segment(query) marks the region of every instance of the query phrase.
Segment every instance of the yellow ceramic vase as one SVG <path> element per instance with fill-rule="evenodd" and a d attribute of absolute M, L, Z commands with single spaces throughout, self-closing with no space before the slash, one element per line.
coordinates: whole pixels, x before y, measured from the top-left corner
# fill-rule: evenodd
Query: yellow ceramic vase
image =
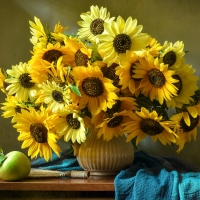
<path fill-rule="evenodd" d="M 104 176 L 107 175 L 115 175 L 121 170 L 126 167 L 130 166 L 134 159 L 134 150 L 133 146 L 130 142 L 126 142 L 126 137 L 124 136 L 115 137 L 111 140 L 107 142 L 106 140 L 105 142 L 101 136 L 98 140 L 97 135 L 97 130 L 92 128 L 93 129 L 89 129 L 89 130 L 86 141 L 80 145 L 76 153 L 77 158 L 78 162 L 83 169 L 90 172 L 90 175 Z"/>

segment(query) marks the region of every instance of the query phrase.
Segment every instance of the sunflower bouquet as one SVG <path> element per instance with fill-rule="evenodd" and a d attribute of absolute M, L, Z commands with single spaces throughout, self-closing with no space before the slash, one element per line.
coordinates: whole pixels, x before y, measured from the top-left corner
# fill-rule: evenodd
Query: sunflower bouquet
<path fill-rule="evenodd" d="M 196 139 L 198 124 L 199 126 L 200 105 L 199 101 L 200 93 L 197 85 L 198 77 L 194 75 L 195 69 L 190 65 L 186 64 L 185 59 L 184 43 L 180 40 L 174 43 L 166 41 L 162 45 L 154 38 L 148 34 L 142 32 L 143 26 L 137 24 L 137 20 L 130 17 L 125 21 L 121 16 L 111 18 L 105 7 L 91 6 L 89 11 L 80 15 L 82 21 L 78 21 L 79 28 L 77 34 L 71 35 L 67 33 L 68 27 L 64 27 L 58 22 L 52 31 L 41 23 L 40 19 L 34 16 L 34 21 L 30 21 L 31 43 L 33 44 L 32 55 L 29 61 L 12 66 L 12 68 L 0 73 L 1 89 L 6 95 L 2 108 L 4 118 L 10 118 L 14 128 L 19 132 L 18 140 L 23 142 L 21 148 L 28 148 L 28 155 L 35 159 L 38 155 L 47 161 L 52 158 L 52 151 L 59 156 L 61 149 L 57 142 L 62 138 L 67 142 L 74 144 L 81 144 L 86 140 L 88 128 L 92 126 L 98 130 L 97 139 L 102 136 L 106 143 L 114 137 L 126 135 L 128 142 L 133 140 L 136 145 L 147 136 L 151 137 L 153 141 L 159 140 L 163 145 L 174 144 L 178 146 L 177 152 L 183 150 L 185 142 L 190 142 L 192 138 Z"/>

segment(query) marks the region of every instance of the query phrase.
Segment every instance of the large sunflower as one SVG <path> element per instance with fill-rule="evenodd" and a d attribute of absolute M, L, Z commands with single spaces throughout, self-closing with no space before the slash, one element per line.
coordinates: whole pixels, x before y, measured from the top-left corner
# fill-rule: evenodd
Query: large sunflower
<path fill-rule="evenodd" d="M 77 35 L 78 35 L 80 39 L 86 39 L 91 41 L 92 42 L 97 43 L 99 42 L 98 35 L 104 33 L 104 24 L 107 23 L 112 23 L 110 22 L 114 20 L 114 17 L 110 18 L 110 14 L 111 13 L 107 12 L 107 8 L 102 8 L 104 7 L 99 8 L 98 6 L 93 6 L 93 4 L 90 8 L 90 11 L 86 13 L 83 13 L 79 16 L 85 21 L 79 21 L 78 23 L 82 28 L 79 29 Z"/>
<path fill-rule="evenodd" d="M 191 96 L 194 95 L 196 90 L 198 89 L 197 82 L 199 78 L 198 77 L 193 75 L 193 74 L 195 71 L 191 66 L 184 64 L 175 70 L 177 72 L 173 75 L 172 76 L 173 78 L 179 80 L 179 82 L 173 84 L 178 88 L 177 95 L 170 98 L 172 99 L 168 101 L 166 101 L 167 106 L 169 107 L 176 108 L 174 107 L 181 108 L 183 104 L 188 104 L 193 100 Z"/>
<path fill-rule="evenodd" d="M 103 58 L 103 61 L 108 64 L 109 67 L 113 62 L 122 62 L 120 61 L 124 58 L 123 56 L 126 52 L 127 50 L 137 52 L 135 53 L 140 54 L 145 51 L 146 47 L 148 44 L 148 35 L 144 33 L 141 33 L 143 27 L 140 25 L 137 26 L 137 21 L 136 19 L 132 20 L 131 16 L 125 22 L 123 18 L 119 16 L 116 21 L 117 22 L 113 21 L 110 23 L 106 23 L 105 26 L 106 33 L 98 36 L 100 40 L 100 44 L 98 45 L 98 49 Z"/>
<path fill-rule="evenodd" d="M 193 136 L 194 141 L 195 139 L 196 141 L 197 131 L 197 127 L 200 127 L 200 106 L 196 107 L 198 106 L 193 107 L 191 106 L 192 107 L 187 107 L 187 111 L 173 115 L 170 119 L 175 121 L 175 120 L 179 122 L 180 126 L 180 129 L 178 133 L 178 137 L 176 143 L 179 147 L 177 151 L 178 152 L 179 152 L 183 149 L 186 142 L 190 142 Z"/>
<path fill-rule="evenodd" d="M 130 119 L 128 112 L 125 110 L 123 111 L 114 113 L 112 117 L 104 119 L 104 121 L 95 128 L 99 128 L 97 135 L 98 138 L 102 136 L 104 140 L 108 141 L 112 139 L 114 137 L 122 136 L 124 133 L 124 126 L 123 124 L 127 123 L 131 120 Z"/>
<path fill-rule="evenodd" d="M 181 64 L 184 60 L 184 58 L 185 52 L 183 51 L 184 47 L 184 45 L 182 41 L 178 41 L 175 43 L 174 44 L 170 42 L 166 41 L 165 42 L 163 46 L 163 50 L 162 48 L 163 53 L 161 53 L 160 58 L 160 62 L 163 62 L 164 64 L 168 64 L 168 66 L 170 69 L 179 68 Z"/>
<path fill-rule="evenodd" d="M 17 129 L 17 131 L 21 133 L 18 137 L 18 141 L 23 141 L 22 146 L 22 148 L 29 148 L 28 151 L 28 156 L 31 156 L 31 158 L 34 158 L 38 156 L 38 154 L 42 157 L 47 161 L 52 158 L 52 150 L 59 156 L 59 152 L 61 152 L 61 150 L 57 144 L 57 142 L 58 136 L 53 132 L 51 130 L 53 127 L 52 122 L 55 120 L 53 115 L 49 115 L 49 112 L 42 108 L 40 112 L 30 107 L 29 110 L 30 111 L 22 110 L 21 114 L 18 114 L 18 116 L 16 116 L 16 123 L 13 127 Z"/>
<path fill-rule="evenodd" d="M 162 116 L 158 116 L 157 112 L 155 111 L 149 112 L 146 108 L 142 107 L 140 112 L 135 110 L 136 114 L 132 112 L 130 113 L 130 117 L 132 120 L 124 124 L 125 128 L 124 129 L 124 134 L 128 134 L 127 138 L 127 142 L 131 141 L 133 138 L 137 137 L 136 141 L 136 145 L 147 136 L 150 136 L 153 141 L 157 141 L 158 138 L 163 145 L 170 144 L 176 142 L 176 139 L 177 135 L 174 131 L 178 130 L 178 125 L 176 122 L 172 121 L 164 121 L 162 120 Z"/>
<path fill-rule="evenodd" d="M 36 101 L 36 103 L 44 103 L 48 105 L 50 110 L 54 113 L 58 111 L 63 110 L 65 106 L 69 104 L 71 102 L 70 89 L 67 87 L 61 87 L 54 82 L 51 82 L 47 81 L 47 83 L 43 83 L 39 92 L 37 95 L 38 97 Z"/>
<path fill-rule="evenodd" d="M 36 84 L 33 82 L 31 77 L 30 76 L 30 66 L 26 63 L 24 63 L 20 62 L 19 65 L 13 66 L 12 65 L 12 69 L 7 69 L 6 71 L 7 73 L 10 77 L 6 79 L 5 78 L 5 82 L 9 84 L 6 88 L 7 92 L 8 90 L 8 95 L 12 95 L 16 96 L 19 101 L 26 101 L 34 96 L 37 90 L 38 89 Z"/>
<path fill-rule="evenodd" d="M 104 77 L 103 74 L 99 68 L 100 67 L 93 67 L 89 65 L 86 69 L 86 67 L 75 67 L 71 72 L 72 76 L 73 76 L 76 83 L 79 88 L 82 97 L 75 95 L 74 101 L 78 104 L 79 104 L 81 108 L 88 106 L 88 108 L 92 115 L 94 115 L 98 113 L 102 110 L 106 111 L 108 109 L 106 108 L 111 108 L 112 106 L 118 98 L 117 94 L 115 93 L 119 91 L 119 89 L 115 87 L 110 79 Z"/>
<path fill-rule="evenodd" d="M 174 79 L 173 76 L 175 72 L 176 71 L 168 70 L 168 65 L 164 65 L 164 63 L 159 63 L 159 62 L 158 58 L 154 59 L 150 54 L 146 54 L 145 59 L 139 59 L 139 62 L 136 62 L 134 68 L 135 68 L 133 78 L 139 78 L 143 79 L 140 82 L 139 88 L 141 91 L 145 96 L 149 96 L 151 101 L 155 99 L 157 99 L 162 106 L 164 99 L 167 100 L 171 100 L 171 96 L 176 96 L 177 90 L 176 86 L 173 84 L 178 82 L 178 80 Z"/>
<path fill-rule="evenodd" d="M 77 142 L 80 144 L 86 140 L 86 129 L 85 125 L 84 120 L 80 115 L 78 110 L 69 110 L 67 109 L 63 111 L 58 113 L 58 115 L 59 117 L 54 121 L 55 125 L 55 129 L 58 135 L 60 136 L 64 136 L 64 140 L 67 142 L 71 140 L 73 144 L 74 143 Z"/>

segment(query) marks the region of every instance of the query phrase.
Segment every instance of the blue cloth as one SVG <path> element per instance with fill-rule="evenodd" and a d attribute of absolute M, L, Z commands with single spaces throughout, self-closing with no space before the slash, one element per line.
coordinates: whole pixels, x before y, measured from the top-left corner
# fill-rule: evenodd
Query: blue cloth
<path fill-rule="evenodd" d="M 115 199 L 118 200 L 180 200 L 200 200 L 200 169 L 194 166 L 183 160 L 177 158 L 169 157 L 159 157 L 151 156 L 146 153 L 141 151 L 135 153 L 134 163 L 128 168 L 123 170 L 116 176 L 114 181 L 115 191 Z"/>
<path fill-rule="evenodd" d="M 65 150 L 67 151 L 63 151 L 60 155 L 60 157 L 58 157 L 54 152 L 52 155 L 52 160 L 48 162 L 43 158 L 38 158 L 34 160 L 31 160 L 31 167 L 36 169 L 53 170 L 64 171 L 79 170 L 83 170 L 78 163 L 77 158 L 70 153 L 69 154 L 69 150 Z"/>

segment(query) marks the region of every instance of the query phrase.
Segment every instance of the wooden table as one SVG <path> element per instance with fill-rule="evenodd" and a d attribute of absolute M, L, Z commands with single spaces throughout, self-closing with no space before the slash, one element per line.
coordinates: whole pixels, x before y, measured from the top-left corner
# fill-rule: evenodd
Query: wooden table
<path fill-rule="evenodd" d="M 17 182 L 8 182 L 0 180 L 0 200 L 17 200 L 26 199 L 30 200 L 56 199 L 60 200 L 63 199 L 85 199 L 83 200 L 90 199 L 96 200 L 105 199 L 110 199 L 108 200 L 114 199 L 114 176 L 102 177 L 91 177 L 87 179 L 63 178 L 54 178 L 32 179 L 25 179 L 21 181 Z"/>

